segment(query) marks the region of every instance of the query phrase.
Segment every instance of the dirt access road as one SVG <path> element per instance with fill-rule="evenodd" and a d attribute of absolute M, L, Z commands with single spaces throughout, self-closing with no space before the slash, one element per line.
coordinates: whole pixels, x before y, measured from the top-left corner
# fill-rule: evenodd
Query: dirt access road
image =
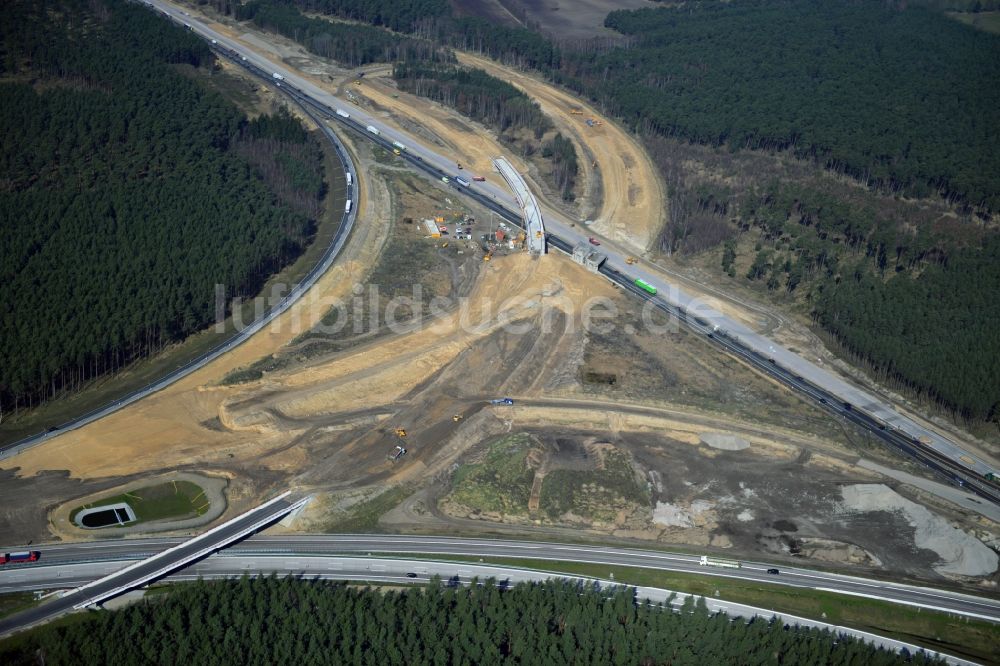
<path fill-rule="evenodd" d="M 458 57 L 461 64 L 478 68 L 519 88 L 535 101 L 563 134 L 573 142 L 578 154 L 584 191 L 588 193 L 587 183 L 599 178 L 600 201 L 581 201 L 583 210 L 593 209 L 594 230 L 641 253 L 650 248 L 666 222 L 666 197 L 660 175 L 644 149 L 632 135 L 572 94 L 543 81 L 531 74 L 503 66 L 485 57 L 459 52 Z M 602 123 L 593 127 L 586 125 L 587 118 Z M 580 115 L 570 114 L 571 110 L 583 111 Z"/>

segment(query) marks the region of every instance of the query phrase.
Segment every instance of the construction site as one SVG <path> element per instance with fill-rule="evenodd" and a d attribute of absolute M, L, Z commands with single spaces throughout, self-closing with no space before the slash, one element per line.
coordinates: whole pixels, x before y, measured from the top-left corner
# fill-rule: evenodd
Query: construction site
<path fill-rule="evenodd" d="M 386 67 L 347 72 L 279 37 L 255 33 L 227 18 L 213 16 L 213 28 L 286 63 L 313 81 L 450 154 L 469 176 L 501 182 L 493 159 L 504 155 L 547 206 L 571 216 L 592 237 L 565 256 L 532 254 L 528 234 L 440 182 L 413 173 L 397 151 L 386 151 L 350 133 L 341 136 L 357 163 L 359 221 L 340 258 L 313 287 L 316 298 L 304 298 L 247 342 L 173 385 L 94 423 L 52 439 L 0 464 L 0 529 L 12 542 L 94 538 L 63 521 L 82 500 L 176 470 L 214 480 L 224 489 L 205 520 L 237 514 L 278 488 L 294 488 L 313 497 L 303 512 L 277 531 L 505 535 L 703 549 L 729 556 L 815 564 L 841 571 L 892 575 L 996 593 L 999 520 L 958 505 L 917 465 L 900 460 L 864 431 L 826 412 L 682 328 L 660 333 L 666 314 L 646 314 L 639 303 L 595 271 L 607 260 L 597 235 L 628 248 L 627 265 L 644 265 L 669 210 L 662 180 L 635 136 L 558 86 L 476 55 L 459 53 L 459 60 L 511 82 L 531 96 L 581 154 L 580 197 L 567 203 L 541 187 L 538 164 L 509 153 L 492 132 L 451 110 L 397 90 Z M 820 358 L 831 357 L 808 326 L 703 287 L 696 294 L 727 316 Z M 263 104 L 274 101 L 274 91 L 257 91 Z"/>

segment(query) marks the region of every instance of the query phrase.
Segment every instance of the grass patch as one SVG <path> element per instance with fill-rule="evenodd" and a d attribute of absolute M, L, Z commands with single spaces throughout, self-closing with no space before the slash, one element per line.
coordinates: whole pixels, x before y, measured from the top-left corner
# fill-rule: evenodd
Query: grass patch
<path fill-rule="evenodd" d="M 996 34 L 1000 34 L 1000 11 L 992 11 L 988 12 L 969 13 L 963 12 L 944 12 L 950 17 L 970 26 L 983 31 Z"/>
<path fill-rule="evenodd" d="M 491 445 L 483 461 L 478 463 L 462 465 L 454 475 L 452 490 L 449 497 L 452 501 L 474 510 L 507 514 L 527 514 L 534 473 L 527 463 L 526 458 L 534 442 L 527 434 L 516 434 L 504 438 Z"/>
<path fill-rule="evenodd" d="M 583 517 L 604 522 L 613 522 L 620 511 L 649 504 L 650 496 L 647 488 L 638 481 L 627 452 L 617 449 L 606 449 L 603 453 L 603 468 L 592 470 L 554 470 L 547 473 L 542 484 L 539 507 L 552 518 L 557 518 L 567 512 Z"/>
<path fill-rule="evenodd" d="M 367 533 L 377 531 L 379 518 L 395 507 L 413 492 L 411 488 L 404 486 L 396 486 L 376 496 L 355 505 L 344 515 L 334 520 L 325 527 L 324 531 L 330 533 Z"/>
<path fill-rule="evenodd" d="M 0 594 L 0 619 L 28 609 L 38 604 L 34 592 L 11 592 L 13 593 Z"/>
<path fill-rule="evenodd" d="M 746 604 L 863 630 L 985 663 L 1000 663 L 1000 626 L 987 621 L 971 619 L 936 611 L 915 608 L 889 602 L 803 588 L 720 577 L 640 568 L 567 562 L 552 563 L 541 559 L 458 556 L 448 556 L 436 559 L 503 565 L 605 579 L 613 577 L 614 581 L 640 586 L 655 587 Z"/>
<path fill-rule="evenodd" d="M 183 519 L 202 515 L 209 509 L 209 502 L 203 489 L 196 484 L 188 481 L 173 481 L 140 488 L 77 507 L 70 512 L 70 521 L 75 523 L 75 517 L 81 510 L 125 502 L 130 505 L 138 518 L 132 525 L 144 522 L 167 519 Z"/>

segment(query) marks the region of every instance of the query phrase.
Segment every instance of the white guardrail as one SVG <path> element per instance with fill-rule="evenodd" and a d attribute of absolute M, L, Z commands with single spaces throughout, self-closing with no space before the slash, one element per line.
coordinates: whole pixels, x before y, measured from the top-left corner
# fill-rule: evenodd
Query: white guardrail
<path fill-rule="evenodd" d="M 280 511 L 268 514 L 248 526 L 241 529 L 220 542 L 214 542 L 179 560 L 167 564 L 150 573 L 108 591 L 91 596 L 73 606 L 77 610 L 106 600 L 142 585 L 204 556 L 250 534 L 279 516 L 292 512 L 308 502 L 310 498 L 306 497 Z M 289 490 L 248 512 L 240 515 L 190 540 L 186 541 L 149 558 L 132 564 L 121 570 L 73 590 L 70 594 L 74 594 L 123 576 L 140 567 L 160 559 L 168 559 L 177 551 L 200 541 L 207 540 L 216 533 L 233 525 L 250 513 L 262 510 L 290 496 Z"/>

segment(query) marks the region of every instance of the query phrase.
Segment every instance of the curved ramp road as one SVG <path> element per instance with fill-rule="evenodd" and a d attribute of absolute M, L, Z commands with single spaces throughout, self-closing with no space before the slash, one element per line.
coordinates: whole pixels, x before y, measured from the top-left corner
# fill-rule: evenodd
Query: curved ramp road
<path fill-rule="evenodd" d="M 713 339 L 715 344 L 848 420 L 871 431 L 878 438 L 922 462 L 950 482 L 964 487 L 986 500 L 1000 504 L 1000 484 L 986 476 L 998 474 L 994 464 L 977 457 L 938 433 L 897 412 L 887 401 L 818 366 L 704 304 L 658 274 L 625 262 L 628 253 L 606 239 L 601 247 L 608 260 L 600 271 L 609 279 L 673 315 L 696 331 Z M 303 76 L 212 29 L 164 0 L 146 0 L 146 4 L 209 40 L 219 52 L 230 55 L 253 72 L 266 77 L 299 102 L 390 150 L 396 141 L 407 146 L 403 156 L 412 165 L 437 179 L 449 175 L 453 189 L 474 199 L 518 225 L 523 225 L 516 200 L 495 184 L 474 182 L 467 187 L 455 183 L 454 161 L 432 151 L 414 138 L 388 126 L 374 117 L 328 93 Z M 558 211 L 542 209 L 549 231 L 547 238 L 552 246 L 570 254 L 574 246 L 587 241 L 588 235 Z M 131 403 L 188 373 L 208 361 L 199 359 L 192 368 L 184 368 L 126 399 Z M 0 457 L 9 456 L 52 435 L 48 433 L 24 440 L 0 453 Z M 119 408 L 120 403 L 95 412 L 65 427 L 76 428 Z M 639 277 L 658 291 L 655 296 L 631 287 Z M 211 353 L 218 355 L 239 342 L 234 341 Z M 363 130 L 370 126 L 379 133 Z"/>
<path fill-rule="evenodd" d="M 601 250 L 609 257 L 604 274 L 615 282 L 629 284 L 639 277 L 657 289 L 657 299 L 686 318 L 702 322 L 695 328 L 701 332 L 719 331 L 728 338 L 727 350 L 735 346 L 759 356 L 780 373 L 770 373 L 789 385 L 830 406 L 831 410 L 871 430 L 885 441 L 909 454 L 917 450 L 924 450 L 923 463 L 930 457 L 938 461 L 930 466 L 951 482 L 969 486 L 969 490 L 1000 504 L 1000 485 L 985 480 L 986 474 L 997 474 L 994 465 L 970 453 L 940 434 L 899 413 L 885 400 L 818 366 L 706 305 L 649 269 L 625 263 L 628 253 L 605 239 Z M 407 145 L 403 155 L 411 164 L 439 180 L 441 176 L 448 176 L 454 189 L 473 198 L 501 214 L 512 223 L 522 224 L 518 203 L 508 191 L 491 182 L 473 182 L 467 187 L 457 184 L 453 158 L 435 152 L 413 137 L 387 125 L 381 120 L 321 89 L 306 77 L 217 32 L 165 0 L 147 0 L 147 4 L 207 39 L 214 40 L 217 48 L 237 55 L 243 63 L 260 71 L 279 75 L 281 88 L 291 88 L 302 103 L 330 111 L 332 121 L 341 122 L 391 151 L 394 141 Z M 587 241 L 589 231 L 580 229 L 560 212 L 543 207 L 540 212 L 545 217 L 549 242 L 559 249 L 570 253 L 575 245 Z M 370 126 L 378 130 L 378 135 L 362 129 Z M 350 117 L 331 114 L 338 108 Z M 865 418 L 853 418 L 848 412 L 863 414 Z M 818 389 L 811 392 L 802 387 Z"/>
<path fill-rule="evenodd" d="M 55 437 L 64 432 L 79 428 L 106 416 L 170 385 L 192 373 L 241 344 L 282 314 L 304 295 L 330 267 L 339 255 L 351 232 L 357 216 L 357 204 L 343 214 L 340 224 L 328 247 L 318 262 L 300 282 L 276 305 L 272 307 L 259 318 L 221 344 L 179 367 L 158 380 L 110 403 L 87 413 L 50 431 L 39 433 L 0 448 L 0 460 L 14 456 L 26 449 Z M 333 145 L 345 172 L 352 175 L 352 184 L 347 185 L 346 198 L 357 202 L 354 194 L 357 171 L 346 149 L 332 130 L 318 119 L 308 108 L 302 108 L 314 120 Z M 293 95 L 289 95 L 293 100 L 298 101 Z"/>

